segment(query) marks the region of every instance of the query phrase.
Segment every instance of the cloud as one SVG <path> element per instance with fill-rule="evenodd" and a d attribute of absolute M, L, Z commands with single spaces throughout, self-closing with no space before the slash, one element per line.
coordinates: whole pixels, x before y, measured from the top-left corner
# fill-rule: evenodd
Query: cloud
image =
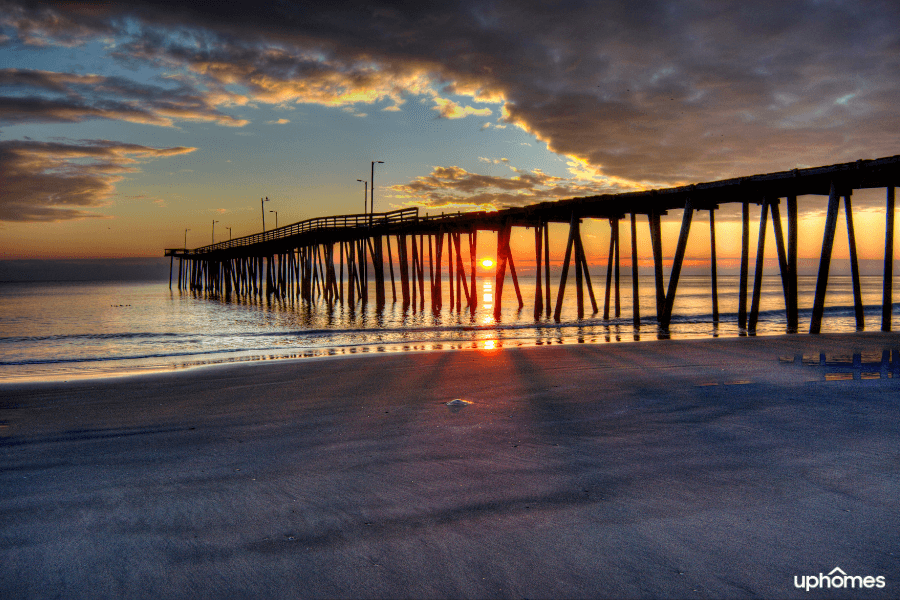
<path fill-rule="evenodd" d="M 290 123 L 290 120 L 285 118 L 281 118 L 281 119 L 266 121 L 266 124 L 286 124 Z"/>
<path fill-rule="evenodd" d="M 26 140 L 0 141 L 0 190 L 0 221 L 37 222 L 72 220 L 99 216 L 86 210 L 107 204 L 123 174 L 137 172 L 139 163 L 143 160 L 168 157 L 194 152 L 195 148 L 184 147 L 158 148 L 101 140 L 88 140 L 77 143 L 45 142 Z"/>
<path fill-rule="evenodd" d="M 189 73 L 199 93 L 214 107 L 220 102 L 311 103 L 338 107 L 386 103 L 386 110 L 400 110 L 409 95 L 433 99 L 435 110 L 447 118 L 494 113 L 494 109 L 468 107 L 460 98 L 499 104 L 500 124 L 518 127 L 532 134 L 553 151 L 622 181 L 674 183 L 706 180 L 897 153 L 896 126 L 900 119 L 900 3 L 885 1 L 864 2 L 692 0 L 683 2 L 614 0 L 600 3 L 483 2 L 467 1 L 403 5 L 373 2 L 324 6 L 282 2 L 261 11 L 251 2 L 173 4 L 154 0 L 93 3 L 47 2 L 36 8 L 26 3 L 5 3 L 4 34 L 23 44 L 72 43 L 114 36 L 118 58 Z"/>
<path fill-rule="evenodd" d="M 121 78 L 21 69 L 0 69 L 0 86 L 9 92 L 0 98 L 0 123 L 11 124 L 59 122 L 79 122 L 96 118 L 119 120 L 161 126 L 173 126 L 175 120 L 211 121 L 222 125 L 240 127 L 248 122 L 221 113 L 200 94 L 191 92 L 185 85 L 170 89 L 157 86 L 137 83 Z"/>
<path fill-rule="evenodd" d="M 434 208 L 497 209 L 514 206 L 521 206 L 538 202 L 572 197 L 618 192 L 627 190 L 616 181 L 604 181 L 599 178 L 589 182 L 549 175 L 538 169 L 526 171 L 511 167 L 515 174 L 507 177 L 484 175 L 470 172 L 458 166 L 440 167 L 434 167 L 429 175 L 418 177 L 406 184 L 392 186 L 393 198 L 402 200 L 404 204 Z M 482 160 L 487 162 L 506 163 L 505 158 L 498 161 Z"/>
<path fill-rule="evenodd" d="M 462 106 L 450 100 L 436 96 L 434 99 L 435 104 L 434 108 L 439 114 L 441 118 L 452 119 L 456 119 L 463 118 L 470 115 L 487 116 L 493 114 L 490 108 L 477 109 L 470 106 Z"/>

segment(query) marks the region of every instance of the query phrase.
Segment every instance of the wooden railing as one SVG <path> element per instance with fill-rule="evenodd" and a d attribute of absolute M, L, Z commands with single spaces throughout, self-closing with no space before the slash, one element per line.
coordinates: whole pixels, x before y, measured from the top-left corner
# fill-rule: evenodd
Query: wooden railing
<path fill-rule="evenodd" d="M 313 218 L 263 232 L 193 249 L 166 249 L 165 256 L 185 256 L 202 254 L 238 248 L 290 238 L 298 235 L 322 230 L 345 229 L 364 229 L 399 223 L 418 222 L 418 208 L 407 208 L 383 213 L 342 215 Z"/>

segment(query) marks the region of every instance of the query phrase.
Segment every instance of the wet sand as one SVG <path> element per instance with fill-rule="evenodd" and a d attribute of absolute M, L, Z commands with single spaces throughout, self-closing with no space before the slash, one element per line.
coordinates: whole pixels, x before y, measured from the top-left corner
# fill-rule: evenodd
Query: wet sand
<path fill-rule="evenodd" d="M 288 598 L 557 598 L 822 597 L 884 598 L 900 596 L 900 377 L 878 363 L 883 349 L 900 349 L 900 335 L 867 334 L 677 341 L 401 354 L 237 365 L 119 379 L 0 387 L 0 598 Z M 850 575 L 886 577 L 884 589 L 805 591 L 794 587 L 795 576 L 826 574 L 837 566 Z M 822 351 L 830 363 L 843 357 L 849 365 L 821 368 L 815 361 Z M 854 369 L 850 356 L 857 351 L 864 366 Z M 472 404 L 447 407 L 456 397 Z"/>

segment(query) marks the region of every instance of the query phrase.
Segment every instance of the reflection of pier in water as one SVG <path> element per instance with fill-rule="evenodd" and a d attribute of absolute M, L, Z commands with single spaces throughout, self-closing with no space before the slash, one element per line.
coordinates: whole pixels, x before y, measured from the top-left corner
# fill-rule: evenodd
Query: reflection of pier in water
<path fill-rule="evenodd" d="M 886 349 L 881 352 L 880 356 L 876 353 L 854 353 L 850 355 L 827 355 L 823 353 L 816 355 L 797 355 L 793 357 L 780 357 L 778 362 L 806 368 L 811 368 L 821 371 L 824 381 L 900 378 L 900 352 L 896 349 Z"/>
<path fill-rule="evenodd" d="M 621 315 L 619 228 L 627 217 L 631 231 L 632 311 L 635 328 L 641 324 L 638 287 L 637 217 L 646 218 L 650 234 L 656 296 L 655 316 L 660 329 L 668 331 L 693 216 L 702 210 L 709 213 L 712 319 L 719 322 L 715 226 L 715 211 L 723 204 L 742 205 L 742 250 L 737 321 L 741 329 L 755 333 L 758 320 L 768 222 L 771 217 L 783 290 L 788 333 L 799 330 L 797 271 L 797 196 L 821 196 L 827 213 L 809 332 L 818 333 L 821 328 L 829 270 L 840 205 L 844 204 L 857 329 L 863 329 L 864 319 L 851 199 L 854 190 L 877 188 L 886 189 L 886 216 L 882 316 L 882 331 L 891 329 L 895 185 L 900 177 L 900 156 L 745 177 L 665 189 L 568 199 L 497 211 L 421 217 L 416 208 L 380 213 L 315 218 L 249 236 L 194 249 L 168 249 L 171 288 L 174 259 L 179 259 L 177 288 L 238 295 L 267 296 L 353 305 L 368 303 L 370 282 L 375 288 L 375 300 L 380 308 L 386 303 L 387 263 L 393 303 L 400 299 L 404 306 L 425 308 L 427 286 L 431 309 L 442 310 L 444 299 L 444 265 L 447 270 L 448 302 L 453 311 L 474 310 L 480 301 L 475 291 L 477 233 L 484 230 L 496 232 L 496 272 L 492 298 L 495 319 L 500 318 L 507 269 L 521 309 L 524 305 L 510 244 L 513 227 L 534 228 L 535 285 L 534 315 L 537 320 L 545 314 L 559 322 L 569 273 L 573 264 L 578 319 L 585 317 L 585 287 L 594 315 L 599 313 L 580 230 L 584 218 L 608 220 L 611 229 L 607 259 L 603 319 Z M 666 284 L 663 266 L 661 217 L 672 210 L 683 210 L 680 233 Z M 550 223 L 568 223 L 569 230 L 555 299 L 550 274 Z M 750 204 L 761 207 L 752 294 L 749 288 Z M 786 206 L 786 235 L 780 212 L 782 199 Z"/>

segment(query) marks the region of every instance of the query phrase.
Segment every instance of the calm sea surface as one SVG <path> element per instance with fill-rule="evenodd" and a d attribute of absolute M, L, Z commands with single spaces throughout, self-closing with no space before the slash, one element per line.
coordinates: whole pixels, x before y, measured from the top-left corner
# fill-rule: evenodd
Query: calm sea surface
<path fill-rule="evenodd" d="M 586 293 L 586 318 L 577 320 L 574 287 L 568 289 L 560 324 L 543 316 L 538 322 L 533 317 L 534 283 L 521 283 L 525 307 L 519 311 L 511 281 L 504 286 L 502 319 L 493 319 L 493 278 L 477 279 L 478 307 L 473 316 L 464 305 L 461 313 L 451 309 L 447 300 L 440 312 L 414 310 L 392 302 L 388 283 L 386 308 L 379 312 L 372 300 L 365 308 L 294 301 L 271 301 L 170 291 L 167 283 L 60 282 L 0 283 L 0 383 L 28 380 L 51 380 L 106 376 L 187 368 L 222 363 L 365 353 L 487 348 L 557 344 L 635 342 L 660 339 L 655 320 L 655 294 L 652 278 L 640 276 L 642 325 L 636 330 L 632 324 L 631 280 L 623 277 L 621 317 L 603 321 L 604 279 L 593 278 L 600 312 L 594 316 Z M 739 335 L 737 324 L 738 276 L 719 276 L 720 325 L 713 326 L 709 276 L 681 276 L 670 333 L 671 339 Z M 855 332 L 852 289 L 849 276 L 831 276 L 823 332 Z M 777 335 L 786 331 L 781 281 L 776 273 L 764 282 L 757 335 Z M 867 330 L 880 330 L 882 278 L 863 276 L 862 288 Z M 816 277 L 800 277 L 801 332 L 808 328 Z M 894 325 L 896 329 L 900 304 L 894 304 Z"/>

